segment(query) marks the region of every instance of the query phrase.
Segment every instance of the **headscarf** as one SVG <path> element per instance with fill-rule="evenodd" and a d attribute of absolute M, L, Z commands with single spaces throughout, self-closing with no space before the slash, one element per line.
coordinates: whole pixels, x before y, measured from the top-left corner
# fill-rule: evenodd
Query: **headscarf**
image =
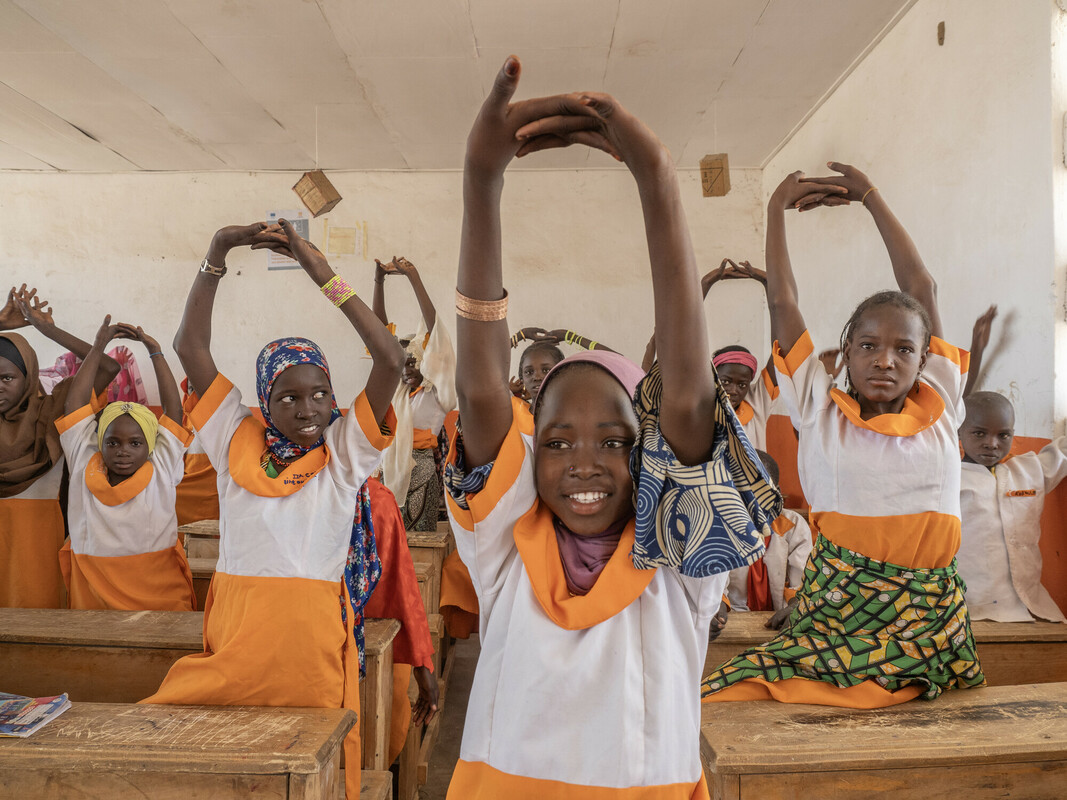
<path fill-rule="evenodd" d="M 421 368 L 426 349 L 424 343 L 426 336 L 419 336 L 417 333 L 405 338 L 409 341 L 405 347 L 405 359 L 410 358 L 414 358 L 416 370 Z"/>
<path fill-rule="evenodd" d="M 26 376 L 25 388 L 15 404 L 0 417 L 0 498 L 13 497 L 23 492 L 63 457 L 58 431 L 53 423 L 63 415 L 66 396 L 65 388 L 51 395 L 45 394 L 40 386 L 37 356 L 33 349 L 21 335 L 11 332 L 0 333 L 6 358 L 14 363 Z"/>
<path fill-rule="evenodd" d="M 0 357 L 12 362 L 21 372 L 25 376 L 27 373 L 26 363 L 15 345 L 10 339 L 0 337 Z"/>
<path fill-rule="evenodd" d="M 328 364 L 320 348 L 310 340 L 298 337 L 287 337 L 270 342 L 261 350 L 256 363 L 257 393 L 261 411 L 267 427 L 265 434 L 267 450 L 274 464 L 284 469 L 285 464 L 324 444 L 324 437 L 310 447 L 302 447 L 287 439 L 273 424 L 269 409 L 269 400 L 272 388 L 278 376 L 288 368 L 301 364 L 312 364 L 323 370 L 332 386 Z M 364 607 L 381 577 L 381 566 L 376 549 L 368 489 L 365 483 L 359 491 L 353 517 L 353 523 L 343 577 L 353 614 L 353 635 L 356 643 L 361 676 L 365 675 Z M 334 396 L 331 390 L 331 424 L 341 416 Z M 347 608 L 342 594 L 340 598 L 342 619 L 347 625 Z"/>
<path fill-rule="evenodd" d="M 632 399 L 638 385 L 645 374 L 639 366 L 620 354 L 605 350 L 581 351 L 566 358 L 556 364 L 545 377 L 539 389 L 535 407 L 540 403 L 546 388 L 557 373 L 564 366 L 580 362 L 592 363 L 608 372 L 622 385 L 628 395 Z"/>
<path fill-rule="evenodd" d="M 103 411 L 98 422 L 98 448 L 102 452 L 104 448 L 104 440 L 107 429 L 117 418 L 123 415 L 129 415 L 137 424 L 144 434 L 150 455 L 154 451 L 158 430 L 158 421 L 155 415 L 145 406 L 138 403 L 120 401 L 108 404 Z"/>
<path fill-rule="evenodd" d="M 729 350 L 721 353 L 713 357 L 712 362 L 716 368 L 725 364 L 739 364 L 750 368 L 754 376 L 758 371 L 758 363 L 754 355 L 746 351 L 740 350 Z"/>

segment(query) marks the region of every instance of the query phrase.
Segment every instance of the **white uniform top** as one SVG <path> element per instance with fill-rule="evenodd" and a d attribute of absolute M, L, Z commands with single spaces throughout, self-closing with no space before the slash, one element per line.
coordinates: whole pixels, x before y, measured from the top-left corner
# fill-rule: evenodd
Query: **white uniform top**
<path fill-rule="evenodd" d="M 811 507 L 813 524 L 832 542 L 875 559 L 910 567 L 933 568 L 948 567 L 959 546 L 959 509 L 960 464 L 957 430 L 964 416 L 962 393 L 969 355 L 933 336 L 921 383 L 907 397 L 902 412 L 861 420 L 858 402 L 837 389 L 816 355 L 810 336 L 806 331 L 787 355 L 775 354 L 781 399 L 799 433 L 798 470 L 803 491 Z"/>
<path fill-rule="evenodd" d="M 67 519 L 72 552 L 85 555 L 109 557 L 136 555 L 173 548 L 177 544 L 176 487 L 184 476 L 184 455 L 190 436 L 179 424 L 164 417 L 159 426 L 155 446 L 148 460 L 135 474 L 113 488 L 118 496 L 114 505 L 106 489 L 103 497 L 92 491 L 86 481 L 102 486 L 107 483 L 106 472 L 98 455 L 97 419 L 89 405 L 59 420 L 63 424 L 60 439 L 70 470 L 68 513 Z M 142 470 L 151 474 L 144 488 L 128 499 L 123 499 L 123 483 L 144 481 Z"/>
<path fill-rule="evenodd" d="M 636 600 L 597 624 L 572 630 L 557 625 L 542 606 L 515 540 L 516 523 L 537 504 L 533 465 L 533 439 L 514 422 L 483 490 L 467 497 L 472 511 L 463 511 L 450 496 L 448 504 L 460 557 L 467 566 L 479 600 L 481 652 L 469 700 L 460 753 L 461 761 L 482 763 L 513 776 L 613 788 L 695 782 L 702 776 L 699 749 L 700 704 L 698 688 L 705 659 L 710 618 L 720 605 L 726 574 L 696 580 L 660 567 Z"/>
<path fill-rule="evenodd" d="M 769 418 L 774 411 L 779 392 L 778 387 L 772 382 L 768 370 L 764 367 L 752 382 L 748 395 L 736 412 L 746 435 L 756 449 L 766 451 L 766 431 Z"/>
<path fill-rule="evenodd" d="M 326 463 L 317 471 L 307 469 L 308 459 L 322 459 L 321 447 L 293 463 L 277 479 L 269 479 L 258 463 L 263 451 L 262 422 L 245 423 L 258 426 L 259 436 L 242 437 L 237 428 L 252 414 L 241 402 L 241 394 L 221 373 L 189 414 L 212 465 L 216 469 L 220 511 L 220 549 L 217 571 L 233 575 L 268 577 L 294 577 L 333 581 L 340 580 L 346 563 L 359 488 L 377 467 L 389 438 L 381 434 L 364 393 L 359 394 L 348 413 L 329 426 L 325 435 Z M 244 486 L 233 474 L 238 469 Z"/>
<path fill-rule="evenodd" d="M 436 435 L 440 433 L 448 410 L 443 407 L 438 398 L 437 391 L 434 386 L 425 387 L 410 398 L 412 425 L 413 429 L 428 429 Z"/>
<path fill-rule="evenodd" d="M 967 587 L 965 598 L 972 619 L 986 619 L 1003 622 L 1032 621 L 1034 617 L 1063 622 L 1067 619 L 1041 583 L 1042 559 L 1039 544 L 1041 530 L 1040 519 L 1045 497 L 1067 474 L 1067 437 L 1060 437 L 1037 453 L 1029 452 L 1015 456 L 996 466 L 993 472 L 981 465 L 967 462 L 962 464 L 961 506 L 962 510 L 962 539 L 958 559 L 959 573 Z"/>
<path fill-rule="evenodd" d="M 784 509 L 781 516 L 794 526 L 783 534 L 770 535 L 763 561 L 766 566 L 772 604 L 775 612 L 786 605 L 785 591 L 787 587 L 795 591 L 801 587 L 805 565 L 813 547 L 810 528 L 802 516 L 790 509 Z M 748 575 L 749 567 L 745 566 L 729 572 L 727 591 L 731 611 L 748 611 Z"/>

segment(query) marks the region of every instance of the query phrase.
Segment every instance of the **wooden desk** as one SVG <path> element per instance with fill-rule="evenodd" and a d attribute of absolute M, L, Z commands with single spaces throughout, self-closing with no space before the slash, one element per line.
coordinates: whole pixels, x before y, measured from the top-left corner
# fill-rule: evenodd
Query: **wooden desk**
<path fill-rule="evenodd" d="M 219 520 L 204 520 L 180 526 L 179 531 L 184 540 L 187 555 L 190 559 L 197 558 L 212 558 L 217 559 L 219 554 Z"/>
<path fill-rule="evenodd" d="M 197 608 L 202 611 L 205 607 L 208 591 L 217 563 L 218 558 L 217 554 L 213 557 L 189 557 L 188 560 L 193 580 L 194 593 L 197 600 Z"/>
<path fill-rule="evenodd" d="M 73 701 L 112 703 L 134 703 L 156 692 L 171 665 L 180 657 L 203 651 L 202 612 L 146 611 L 138 612 L 47 609 L 0 609 L 0 690 L 31 696 L 50 696 L 66 692 Z M 360 683 L 361 727 L 364 768 L 385 770 L 392 708 L 393 640 L 400 628 L 397 620 L 366 620 L 365 631 L 366 679 Z"/>
<path fill-rule="evenodd" d="M 437 531 L 406 531 L 409 548 L 418 576 L 421 563 L 427 565 L 429 570 L 425 574 L 425 584 L 424 603 L 427 614 L 438 614 L 440 609 L 441 574 L 444 560 L 454 547 L 454 541 L 448 523 L 439 523 Z M 420 579 L 420 591 L 424 591 L 423 580 Z"/>
<path fill-rule="evenodd" d="M 203 651 L 203 616 L 202 612 L 35 609 L 0 609 L 0 686 L 5 691 L 31 696 L 49 696 L 66 692 L 73 701 L 116 703 L 132 703 L 155 693 L 171 665 L 180 657 Z"/>
<path fill-rule="evenodd" d="M 949 691 L 933 702 L 915 700 L 896 707 L 871 711 L 761 701 L 705 704 L 702 708 L 701 754 L 712 797 L 736 800 L 814 798 L 856 800 L 879 796 L 947 798 L 1062 798 L 1067 781 L 1067 684 L 1056 683 Z"/>
<path fill-rule="evenodd" d="M 979 621 L 971 623 L 986 680 L 991 687 L 1034 683 L 1067 682 L 1067 624 L 1045 622 L 1023 623 L 1005 623 Z M 709 643 L 704 670 L 705 676 L 726 661 L 748 648 L 769 641 L 777 633 L 764 627 L 772 612 L 739 612 L 730 614 L 728 623 L 717 640 Z"/>
<path fill-rule="evenodd" d="M 98 704 L 77 703 L 28 739 L 0 738 L 0 796 L 48 800 L 72 797 L 117 800 L 128 798 L 245 798 L 253 795 L 266 798 L 342 799 L 344 786 L 339 781 L 341 741 L 357 720 L 353 712 L 341 709 L 309 709 Z"/>

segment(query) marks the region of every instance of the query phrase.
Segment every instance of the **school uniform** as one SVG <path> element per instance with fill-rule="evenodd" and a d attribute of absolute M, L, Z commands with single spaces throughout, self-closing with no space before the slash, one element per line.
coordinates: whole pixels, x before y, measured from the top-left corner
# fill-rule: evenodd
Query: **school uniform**
<path fill-rule="evenodd" d="M 191 574 L 182 545 L 178 541 L 174 491 L 184 472 L 183 456 L 192 434 L 164 415 L 160 420 L 155 446 L 147 461 L 136 472 L 115 486 L 110 485 L 98 444 L 98 425 L 93 408 L 88 404 L 55 422 L 70 470 L 68 501 L 69 541 L 60 553 L 60 563 L 69 594 L 71 608 L 131 610 L 194 610 L 196 606 Z"/>
<path fill-rule="evenodd" d="M 745 433 L 749 440 L 756 449 L 766 451 L 766 434 L 767 424 L 779 395 L 779 389 L 771 378 L 770 374 L 765 367 L 750 386 L 749 392 L 746 398 L 735 411 Z"/>
<path fill-rule="evenodd" d="M 774 352 L 781 398 L 799 434 L 798 469 L 803 491 L 811 506 L 810 522 L 819 535 L 807 567 L 799 605 L 780 634 L 769 643 L 745 651 L 704 679 L 705 701 L 761 699 L 872 708 L 895 704 L 921 695 L 930 700 L 944 690 L 984 684 L 954 561 L 960 542 L 958 427 L 964 416 L 962 395 L 969 355 L 934 336 L 921 382 L 908 394 L 902 412 L 862 420 L 858 402 L 835 387 L 818 358 L 807 331 L 788 353 Z"/>
<path fill-rule="evenodd" d="M 630 520 L 615 551 L 587 595 L 570 596 L 550 511 L 538 498 L 533 471 L 533 437 L 518 399 L 513 399 L 513 423 L 481 491 L 465 494 L 466 509 L 449 494 L 448 507 L 461 559 L 468 568 L 478 599 L 481 652 L 467 712 L 460 755 L 449 790 L 450 799 L 555 797 L 584 798 L 632 797 L 693 799 L 707 797 L 696 740 L 701 709 L 692 688 L 700 681 L 711 615 L 719 608 L 726 574 L 705 579 L 689 578 L 672 569 L 637 569 L 631 558 L 636 523 Z"/>
<path fill-rule="evenodd" d="M 1067 619 L 1041 582 L 1042 560 L 1039 544 L 1044 497 L 1067 475 L 1067 437 L 1060 437 L 1036 453 L 1030 452 L 1017 455 L 995 466 L 992 471 L 979 464 L 962 462 L 961 508 L 962 512 L 962 541 L 958 557 L 960 575 L 966 585 L 966 600 L 972 619 L 987 619 L 1002 622 L 1030 622 L 1035 618 L 1063 622 Z"/>
<path fill-rule="evenodd" d="M 218 476 L 220 515 L 219 559 L 205 607 L 204 653 L 184 657 L 174 664 L 157 692 L 142 702 L 172 704 L 303 706 L 359 709 L 357 651 L 352 630 L 353 614 L 349 608 L 343 623 L 341 603 L 349 603 L 343 577 L 353 530 L 353 517 L 361 486 L 377 467 L 391 438 L 381 432 L 365 394 L 359 394 L 348 413 L 328 426 L 324 445 L 310 450 L 273 479 L 261 465 L 265 450 L 265 428 L 242 403 L 241 393 L 220 373 L 190 412 L 190 418 Z M 349 798 L 358 798 L 360 754 L 358 725 L 345 740 L 347 790 Z"/>
<path fill-rule="evenodd" d="M 761 561 L 765 570 L 769 607 L 752 607 L 749 594 L 750 585 L 749 574 L 754 567 L 746 566 L 730 571 L 726 593 L 731 611 L 768 610 L 778 611 L 783 608 L 795 595 L 802 583 L 804 568 L 812 549 L 811 531 L 803 517 L 791 509 L 786 509 L 771 525 L 774 535 L 767 537 L 766 553 Z"/>
<path fill-rule="evenodd" d="M 43 608 L 60 608 L 63 604 L 64 590 L 58 555 L 66 536 L 64 519 L 59 499 L 65 462 L 61 457 L 29 486 L 14 496 L 0 498 L 0 607 Z"/>

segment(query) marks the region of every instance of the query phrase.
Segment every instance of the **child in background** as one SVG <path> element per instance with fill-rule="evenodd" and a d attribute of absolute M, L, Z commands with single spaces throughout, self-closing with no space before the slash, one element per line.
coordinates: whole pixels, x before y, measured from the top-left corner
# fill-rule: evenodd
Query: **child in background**
<path fill-rule="evenodd" d="M 773 627 L 780 627 L 796 604 L 794 598 L 802 583 L 805 565 L 812 550 L 812 538 L 810 528 L 802 516 L 790 509 L 785 509 L 771 525 L 774 535 L 767 537 L 766 553 L 761 560 L 749 566 L 741 567 L 730 572 L 727 593 L 731 611 L 778 611 L 772 618 Z M 762 451 L 756 452 L 776 487 L 779 480 L 779 466 L 770 455 Z"/>
<path fill-rule="evenodd" d="M 769 485 L 716 384 L 706 343 L 697 275 L 673 162 L 653 133 L 606 94 L 567 95 L 509 103 L 519 81 L 519 60 L 508 57 L 468 137 L 464 177 L 464 212 L 456 303 L 461 427 L 446 474 L 449 511 L 459 550 L 479 594 L 481 650 L 449 798 L 554 797 L 708 797 L 698 751 L 699 705 L 694 692 L 706 653 L 708 624 L 725 587 L 722 571 L 760 558 L 763 532 L 780 508 L 780 497 Z M 661 345 L 661 359 L 649 376 L 617 353 L 583 352 L 563 360 L 542 382 L 535 403 L 535 434 L 523 433 L 519 400 L 507 388 L 510 359 L 501 260 L 500 198 L 506 166 L 514 156 L 574 143 L 600 147 L 626 163 L 637 181 L 645 219 Z M 717 482 L 715 474 L 730 474 L 738 487 Z"/>
<path fill-rule="evenodd" d="M 219 561 L 209 590 L 204 620 L 205 652 L 180 659 L 172 666 L 158 691 L 143 703 L 294 706 L 359 709 L 358 679 L 363 670 L 363 609 L 381 573 L 369 517 L 370 503 L 366 483 L 392 438 L 382 428 L 396 423 L 390 408 L 403 369 L 403 352 L 394 337 L 344 280 L 336 276 L 324 256 L 283 220 L 278 227 L 260 223 L 222 228 L 215 235 L 191 289 L 174 346 L 193 385 L 203 392 L 189 416 L 218 475 L 220 506 Z M 249 245 L 256 249 L 268 248 L 297 260 L 324 295 L 347 319 L 374 358 L 366 386 L 343 417 L 336 406 L 328 365 L 321 350 L 308 339 L 289 337 L 271 342 L 261 350 L 256 362 L 257 395 L 264 422 L 258 421 L 241 401 L 241 394 L 217 369 L 210 350 L 213 301 L 230 249 Z M 359 800 L 361 751 L 357 725 L 345 739 L 345 781 L 348 800 Z"/>
<path fill-rule="evenodd" d="M 73 609 L 157 610 L 195 611 L 196 604 L 191 574 L 183 547 L 178 542 L 174 492 L 183 475 L 183 455 L 192 435 L 180 425 L 181 404 L 176 382 L 156 340 L 130 324 L 112 324 L 107 316 L 64 401 L 67 415 L 56 422 L 70 472 L 68 515 L 70 538 L 59 556 Z M 92 378 L 108 343 L 115 337 L 143 342 L 153 363 L 163 411 L 159 422 L 147 406 L 121 400 L 105 406 L 98 423 L 92 407 Z"/>
<path fill-rule="evenodd" d="M 782 398 L 799 433 L 799 474 L 818 538 L 806 568 L 798 603 L 781 633 L 769 643 L 748 649 L 709 675 L 701 685 L 706 701 L 763 699 L 864 708 L 891 706 L 919 696 L 932 700 L 945 690 L 978 686 L 984 683 L 954 558 L 960 543 L 958 441 L 967 354 L 941 340 L 936 285 L 909 235 L 865 174 L 850 165 L 829 164 L 840 176 L 806 179 L 798 172 L 785 178 L 769 200 L 767 232 L 768 298 L 776 336 L 775 363 Z M 840 340 L 849 393 L 838 390 L 818 359 L 802 315 L 786 240 L 785 210 L 845 205 L 858 200 L 871 214 L 886 245 L 900 292 L 881 292 L 862 301 L 846 324 Z"/>
<path fill-rule="evenodd" d="M 400 341 L 406 353 L 403 377 L 392 404 L 398 420 L 394 441 L 386 452 L 383 463 L 384 482 L 397 498 L 405 498 L 401 508 L 406 529 L 420 531 L 436 531 L 442 499 L 442 487 L 435 456 L 446 415 L 456 406 L 455 377 L 455 353 L 445 327 L 437 324 L 436 311 L 416 267 L 408 259 L 395 257 L 388 264 L 376 260 L 373 308 L 380 321 L 390 328 L 383 292 L 387 275 L 400 275 L 408 279 L 416 296 L 422 316 L 422 323 L 416 333 Z"/>
<path fill-rule="evenodd" d="M 1042 559 L 1039 544 L 1044 497 L 1067 476 L 1067 437 L 1060 437 L 1037 453 L 1029 452 L 1009 457 L 1014 435 L 1014 410 L 1007 398 L 992 392 L 975 392 L 966 398 L 966 416 L 959 432 L 963 452 L 961 492 L 962 532 L 958 559 L 960 576 L 966 586 L 966 601 L 972 620 L 986 619 L 1001 622 L 1030 622 L 1036 618 L 1067 623 L 1064 614 L 1041 583 Z"/>
<path fill-rule="evenodd" d="M 40 384 L 37 355 L 26 339 L 12 331 L 30 324 L 52 341 L 84 359 L 92 346 L 55 326 L 50 306 L 23 283 L 20 289 L 11 288 L 6 304 L 0 310 L 0 607 L 57 608 L 64 606 L 63 582 L 58 555 L 67 534 L 59 499 L 64 469 L 63 451 L 55 421 L 61 417 L 72 379 L 63 380 L 47 395 Z M 120 367 L 113 359 L 104 355 L 95 374 L 87 372 L 93 379 L 93 391 L 102 395 Z"/>

